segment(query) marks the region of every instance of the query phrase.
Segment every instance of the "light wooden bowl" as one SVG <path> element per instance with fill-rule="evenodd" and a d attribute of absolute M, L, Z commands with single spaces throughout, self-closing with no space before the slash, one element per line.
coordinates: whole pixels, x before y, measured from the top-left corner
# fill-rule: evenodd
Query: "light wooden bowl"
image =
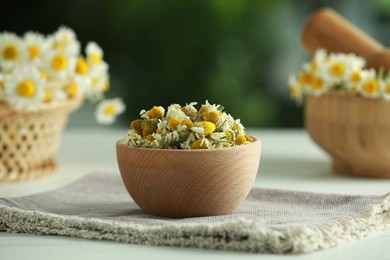
<path fill-rule="evenodd" d="M 253 143 L 229 148 L 189 150 L 157 149 L 130 147 L 123 144 L 119 141 L 116 145 L 118 163 L 123 181 L 129 193 L 133 199 L 145 212 L 156 215 L 168 217 L 192 217 L 229 214 L 244 200 L 250 191 L 256 177 L 260 161 L 261 141 L 255 138 Z"/>
<path fill-rule="evenodd" d="M 305 108 L 305 123 L 307 129 L 314 141 L 330 154 L 333 160 L 333 168 L 335 172 L 360 176 L 386 178 L 390 178 L 390 102 L 382 99 L 370 99 L 356 96 L 352 96 L 337 94 L 327 94 L 317 97 L 308 95 Z"/>

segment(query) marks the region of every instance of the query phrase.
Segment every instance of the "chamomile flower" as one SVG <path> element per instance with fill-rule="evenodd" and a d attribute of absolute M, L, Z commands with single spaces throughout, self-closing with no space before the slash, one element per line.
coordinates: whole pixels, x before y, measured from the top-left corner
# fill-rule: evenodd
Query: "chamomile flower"
<path fill-rule="evenodd" d="M 302 87 L 299 83 L 294 75 L 290 75 L 289 80 L 289 88 L 291 97 L 298 102 L 301 102 L 302 100 L 303 95 L 302 92 Z"/>
<path fill-rule="evenodd" d="M 376 74 L 374 70 L 370 70 L 367 74 L 368 74 L 366 78 L 364 80 L 359 87 L 359 92 L 362 96 L 370 98 L 376 98 L 380 96 L 382 91 L 382 85 L 383 83 L 376 78 Z"/>
<path fill-rule="evenodd" d="M 70 75 L 73 75 L 74 73 L 75 66 L 76 62 L 76 58 L 72 56 L 62 52 L 58 51 L 54 51 L 47 55 L 46 66 L 44 69 L 45 72 L 49 73 L 52 77 L 57 78 L 63 79 Z"/>
<path fill-rule="evenodd" d="M 180 105 L 176 104 L 173 104 L 169 106 L 167 111 L 166 118 L 169 119 L 173 118 L 177 118 L 179 121 L 180 122 L 188 118 L 188 116 L 182 111 L 182 107 Z"/>
<path fill-rule="evenodd" d="M 372 77 L 371 72 L 360 68 L 356 68 L 358 69 L 353 70 L 348 77 L 348 78 L 345 82 L 345 86 L 347 90 L 354 94 L 357 94 L 362 84 L 368 77 Z"/>
<path fill-rule="evenodd" d="M 11 74 L 6 76 L 5 81 L 5 96 L 8 102 L 17 108 L 31 108 L 36 106 L 42 103 L 44 96 L 44 90 L 45 84 L 41 77 L 39 72 L 36 68 L 32 67 L 20 67 Z"/>
<path fill-rule="evenodd" d="M 143 110 L 140 112 L 141 118 L 146 119 L 160 119 L 160 120 L 164 117 L 165 109 L 161 106 L 154 106 L 154 107 L 147 111 L 145 110 Z"/>
<path fill-rule="evenodd" d="M 89 42 L 86 47 L 86 51 L 88 63 L 90 64 L 91 70 L 97 73 L 105 73 L 108 69 L 108 65 L 103 59 L 103 51 L 97 43 L 93 42 Z"/>
<path fill-rule="evenodd" d="M 49 51 L 49 41 L 45 39 L 45 37 L 41 34 L 33 32 L 27 32 L 24 36 L 24 43 L 27 53 L 26 58 L 28 62 L 30 62 L 35 65 L 40 66 L 42 65 L 44 55 Z"/>
<path fill-rule="evenodd" d="M 95 114 L 97 121 L 102 124 L 107 124 L 105 125 L 111 124 L 115 121 L 117 116 L 122 113 L 125 109 L 125 105 L 121 99 L 119 98 L 115 98 L 117 99 L 108 99 L 101 102 L 97 107 Z"/>
<path fill-rule="evenodd" d="M 91 82 L 90 87 L 85 90 L 85 93 L 88 99 L 94 100 L 98 100 L 101 98 L 102 94 L 108 91 L 110 87 L 110 82 L 109 75 L 106 73 L 91 73 L 89 76 Z"/>
<path fill-rule="evenodd" d="M 59 52 L 72 56 L 78 56 L 80 52 L 80 45 L 77 39 L 75 32 L 71 29 L 67 27 L 63 26 L 56 31 L 52 37 L 50 37 L 50 41 L 52 48 Z"/>
<path fill-rule="evenodd" d="M 197 116 L 198 116 L 197 114 L 198 112 L 195 106 L 197 105 L 197 102 L 192 102 L 189 104 L 185 104 L 187 105 L 183 107 L 182 110 L 185 114 L 189 116 L 191 120 L 196 120 Z"/>
<path fill-rule="evenodd" d="M 12 70 L 16 65 L 20 64 L 24 57 L 25 53 L 21 39 L 16 35 L 12 33 L 2 33 L 0 37 L 0 59 L 1 67 L 5 70 Z"/>
<path fill-rule="evenodd" d="M 326 62 L 326 66 L 322 67 L 323 71 L 321 72 L 323 76 L 323 80 L 324 80 L 331 83 L 332 84 L 341 84 L 342 81 L 346 80 L 346 79 L 350 72 L 351 59 L 347 55 L 337 54 L 330 54 Z"/>
<path fill-rule="evenodd" d="M 383 83 L 383 95 L 384 99 L 389 100 L 390 100 L 390 78 L 387 78 Z"/>
<path fill-rule="evenodd" d="M 85 90 L 89 88 L 90 88 L 91 82 L 90 78 L 84 77 L 79 77 L 75 76 L 77 77 L 72 77 L 68 79 L 65 81 L 65 85 L 63 85 L 63 89 L 69 99 L 76 98 L 80 98 L 84 96 L 85 94 Z"/>

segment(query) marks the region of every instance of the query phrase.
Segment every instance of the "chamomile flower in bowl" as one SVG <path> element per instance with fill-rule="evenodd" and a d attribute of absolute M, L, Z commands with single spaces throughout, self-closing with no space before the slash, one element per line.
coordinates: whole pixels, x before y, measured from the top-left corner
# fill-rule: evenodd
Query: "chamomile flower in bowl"
<path fill-rule="evenodd" d="M 245 134 L 244 126 L 224 111 L 222 106 L 211 104 L 206 101 L 200 108 L 196 107 L 197 103 L 193 102 L 184 106 L 173 104 L 166 109 L 160 106 L 155 106 L 148 110 L 141 110 L 140 118 L 131 122 L 130 129 L 125 137 L 116 143 L 118 164 L 124 184 L 133 200 L 147 213 L 169 217 L 190 217 L 229 214 L 245 199 L 253 184 L 259 167 L 261 143 L 259 139 Z"/>
<path fill-rule="evenodd" d="M 390 76 L 365 67 L 365 59 L 352 54 L 337 53 L 329 54 L 322 50 L 318 50 L 311 61 L 303 66 L 303 71 L 298 74 L 300 76 L 291 75 L 289 79 L 290 96 L 298 102 L 305 100 L 305 125 L 312 139 L 332 157 L 334 172 L 358 176 L 362 176 L 386 178 L 390 178 L 390 121 L 387 116 L 390 112 L 390 104 L 389 100 L 390 94 Z M 315 70 L 308 69 L 313 62 Z M 316 80 L 321 81 L 320 85 Z"/>

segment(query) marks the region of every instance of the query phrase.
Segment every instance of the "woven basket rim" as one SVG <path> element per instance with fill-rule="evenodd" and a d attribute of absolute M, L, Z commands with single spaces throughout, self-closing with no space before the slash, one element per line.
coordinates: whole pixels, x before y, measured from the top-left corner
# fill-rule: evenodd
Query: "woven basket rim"
<path fill-rule="evenodd" d="M 19 115 L 35 113 L 40 113 L 49 111 L 57 109 L 67 109 L 70 111 L 72 111 L 76 109 L 83 103 L 84 99 L 82 98 L 72 98 L 74 99 L 69 99 L 62 101 L 57 101 L 49 103 L 45 103 L 39 106 L 28 109 L 15 109 L 14 107 L 4 100 L 0 100 L 0 119 L 12 115 Z"/>

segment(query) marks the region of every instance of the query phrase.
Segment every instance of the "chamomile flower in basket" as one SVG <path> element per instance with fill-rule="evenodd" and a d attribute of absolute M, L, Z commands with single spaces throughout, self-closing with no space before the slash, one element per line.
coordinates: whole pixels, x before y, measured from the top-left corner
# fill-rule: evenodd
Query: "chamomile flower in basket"
<path fill-rule="evenodd" d="M 66 27 L 61 27 L 54 33 L 46 36 L 36 32 L 27 32 L 22 36 L 7 32 L 0 33 L 0 177 L 0 181 L 22 180 L 50 174 L 55 170 L 56 166 L 54 155 L 58 147 L 61 136 L 70 112 L 78 108 L 86 99 L 94 103 L 100 102 L 97 107 L 96 115 L 97 121 L 106 124 L 112 123 L 117 115 L 124 111 L 124 103 L 119 98 L 112 101 L 105 99 L 104 94 L 109 88 L 109 80 L 108 65 L 103 59 L 103 51 L 96 43 L 91 42 L 86 45 L 85 57 L 81 53 L 81 47 L 74 31 Z M 105 109 L 105 105 L 111 107 Z"/>
<path fill-rule="evenodd" d="M 245 133 L 245 129 L 239 119 L 235 120 L 232 116 L 223 111 L 223 106 L 206 102 L 197 109 L 195 101 L 184 106 L 173 104 L 166 109 L 160 106 L 156 106 L 140 112 L 140 118 L 131 122 L 130 129 L 125 137 L 117 143 L 117 153 L 118 163 L 122 178 L 129 193 L 135 202 L 147 213 L 171 217 L 183 217 L 228 214 L 236 208 L 245 198 L 249 192 L 256 176 L 260 160 L 260 140 Z"/>
<path fill-rule="evenodd" d="M 310 62 L 304 64 L 301 71 L 296 75 L 291 75 L 289 79 L 289 87 L 292 98 L 299 102 L 305 101 L 305 125 L 314 141 L 331 155 L 333 163 L 333 170 L 338 173 L 360 176 L 390 178 L 390 122 L 389 118 L 390 112 L 390 75 L 385 75 L 381 70 L 377 71 L 365 67 L 366 63 L 364 59 L 353 54 L 337 53 L 328 53 L 320 48 L 315 54 Z"/>

